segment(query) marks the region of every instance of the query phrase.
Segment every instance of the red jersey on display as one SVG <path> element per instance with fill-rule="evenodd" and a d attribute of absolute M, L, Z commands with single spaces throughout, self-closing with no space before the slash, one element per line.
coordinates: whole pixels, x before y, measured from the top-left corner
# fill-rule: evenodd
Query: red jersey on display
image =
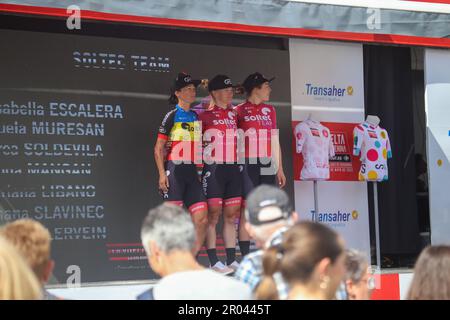
<path fill-rule="evenodd" d="M 237 162 L 236 156 L 237 136 L 236 132 L 237 128 L 236 113 L 232 108 L 223 108 L 215 106 L 210 109 L 203 111 L 199 116 L 202 125 L 203 139 L 205 144 L 204 153 L 204 159 L 207 161 L 211 161 L 221 163 Z"/>
<path fill-rule="evenodd" d="M 272 129 L 276 129 L 276 112 L 273 106 L 262 103 L 258 105 L 253 104 L 248 101 L 235 107 L 237 115 L 238 128 L 243 130 L 245 135 L 245 158 L 258 158 L 271 157 L 271 145 Z"/>

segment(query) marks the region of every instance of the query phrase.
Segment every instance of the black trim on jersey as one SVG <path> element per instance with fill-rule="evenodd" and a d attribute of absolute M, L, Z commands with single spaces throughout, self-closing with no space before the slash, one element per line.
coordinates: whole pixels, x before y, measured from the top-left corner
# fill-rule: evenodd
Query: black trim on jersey
<path fill-rule="evenodd" d="M 174 120 L 177 109 L 175 108 L 174 108 L 165 115 L 162 121 L 161 125 L 158 130 L 159 134 L 163 134 L 164 135 L 169 136 L 172 129 L 174 125 Z"/>

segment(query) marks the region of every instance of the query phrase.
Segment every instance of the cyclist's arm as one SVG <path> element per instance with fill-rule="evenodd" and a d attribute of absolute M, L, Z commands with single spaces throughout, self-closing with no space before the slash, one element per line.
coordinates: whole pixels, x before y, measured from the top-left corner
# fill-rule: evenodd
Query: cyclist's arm
<path fill-rule="evenodd" d="M 165 162 L 164 156 L 164 152 L 165 148 L 166 140 L 163 139 L 159 137 L 158 138 L 154 147 L 154 156 L 157 168 L 160 176 L 165 175 L 164 160 Z"/>

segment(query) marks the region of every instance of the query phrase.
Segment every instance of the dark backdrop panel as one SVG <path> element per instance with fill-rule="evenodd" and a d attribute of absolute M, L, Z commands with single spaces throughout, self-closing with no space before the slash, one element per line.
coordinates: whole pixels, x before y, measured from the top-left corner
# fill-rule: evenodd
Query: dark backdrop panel
<path fill-rule="evenodd" d="M 241 82 L 246 75 L 257 70 L 269 76 L 274 76 L 272 100 L 277 109 L 289 194 L 293 196 L 290 123 L 289 54 L 284 50 L 213 45 L 206 45 L 208 38 L 202 38 L 201 44 L 194 40 L 202 37 L 201 32 L 189 34 L 184 31 L 185 42 L 156 41 L 10 30 L 0 30 L 0 38 L 3 45 L 0 51 L 0 129 L 0 186 L 0 225 L 23 216 L 38 219 L 48 227 L 53 237 L 53 257 L 56 262 L 55 279 L 63 284 L 68 277 L 67 268 L 72 265 L 80 266 L 82 282 L 140 280 L 154 277 L 149 268 L 140 241 L 139 233 L 142 220 L 149 208 L 161 203 L 157 190 L 157 173 L 153 158 L 153 149 L 159 124 L 168 107 L 166 102 L 168 90 L 176 73 L 181 70 L 189 72 L 195 77 L 208 78 L 217 73 L 226 73 L 236 82 Z M 74 104 L 79 111 L 89 105 L 92 111 L 98 105 L 121 108 L 116 118 L 103 118 L 96 115 L 79 113 L 72 116 L 49 112 L 53 102 L 56 109 L 62 104 Z M 62 131 L 58 134 L 41 134 L 37 128 L 41 122 L 65 128 L 73 124 L 85 129 L 89 126 L 101 126 L 95 134 L 73 135 Z M 134 68 L 132 56 L 144 57 L 156 65 Z M 79 55 L 73 53 L 96 55 L 97 60 L 79 62 Z M 20 114 L 5 114 L 6 110 L 17 110 L 17 106 L 24 106 Z M 99 53 L 116 54 L 102 61 Z M 74 193 L 73 189 L 88 190 L 86 194 Z M 206 92 L 199 89 L 198 96 L 206 96 Z M 61 147 L 67 147 L 66 154 L 61 152 Z"/>
<path fill-rule="evenodd" d="M 392 148 L 393 158 L 388 161 L 389 169 L 389 181 L 378 184 L 379 196 L 380 241 L 382 254 L 415 254 L 419 249 L 419 236 L 417 216 L 414 152 L 413 101 L 410 48 L 365 45 L 364 50 L 364 69 L 366 114 L 377 115 L 381 120 L 380 126 L 385 128 L 388 132 Z M 369 200 L 370 210 L 373 217 L 373 189 L 369 187 Z"/>

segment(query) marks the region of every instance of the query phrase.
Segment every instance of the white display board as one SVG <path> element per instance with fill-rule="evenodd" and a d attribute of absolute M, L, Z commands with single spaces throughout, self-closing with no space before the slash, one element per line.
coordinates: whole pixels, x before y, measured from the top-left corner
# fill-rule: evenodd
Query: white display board
<path fill-rule="evenodd" d="M 364 121 L 363 49 L 361 44 L 353 44 L 301 39 L 290 39 L 290 46 L 292 117 L 293 122 L 305 120 L 310 115 L 317 121 L 339 124 L 360 123 Z M 351 181 L 318 181 L 318 200 L 319 216 L 313 216 L 314 208 L 313 181 L 295 181 L 295 207 L 302 220 L 313 220 L 325 223 L 342 235 L 348 247 L 364 251 L 370 260 L 370 242 L 367 187 L 367 182 Z"/>
<path fill-rule="evenodd" d="M 432 245 L 443 244 L 450 244 L 450 199 L 449 192 L 450 170 L 450 50 L 425 49 L 425 106 L 427 122 L 427 144 L 429 183 L 430 218 L 431 238 Z"/>

